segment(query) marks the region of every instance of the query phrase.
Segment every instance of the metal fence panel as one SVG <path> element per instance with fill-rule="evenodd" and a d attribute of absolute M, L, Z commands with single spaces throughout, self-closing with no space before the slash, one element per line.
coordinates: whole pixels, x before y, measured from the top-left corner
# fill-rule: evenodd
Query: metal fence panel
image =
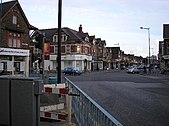
<path fill-rule="evenodd" d="M 67 86 L 73 90 L 71 91 L 75 94 L 77 94 L 80 96 L 76 97 L 76 96 L 72 98 L 72 110 L 74 113 L 76 119 L 79 125 L 80 126 L 124 126 L 119 122 L 105 110 L 91 98 L 79 88 L 74 84 L 69 79 L 65 77 L 66 83 Z"/>

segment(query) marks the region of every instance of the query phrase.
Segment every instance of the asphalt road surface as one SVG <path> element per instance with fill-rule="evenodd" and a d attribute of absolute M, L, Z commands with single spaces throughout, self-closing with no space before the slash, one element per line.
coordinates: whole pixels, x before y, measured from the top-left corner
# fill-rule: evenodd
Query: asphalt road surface
<path fill-rule="evenodd" d="M 114 70 L 110 71 L 102 71 L 87 73 L 85 73 L 79 76 L 72 76 L 68 75 L 67 77 L 85 92 L 99 104 L 105 109 L 121 123 L 125 126 L 169 126 L 169 77 L 165 76 L 154 76 L 146 75 L 132 74 L 128 74 L 124 71 L 118 70 Z"/>

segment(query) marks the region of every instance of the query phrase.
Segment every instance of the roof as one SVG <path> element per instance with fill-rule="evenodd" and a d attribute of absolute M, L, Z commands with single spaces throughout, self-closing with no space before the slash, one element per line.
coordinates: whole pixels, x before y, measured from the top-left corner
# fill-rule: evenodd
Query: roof
<path fill-rule="evenodd" d="M 1 15 L 2 13 L 1 17 L 5 17 L 4 16 L 16 3 L 16 1 L 8 1 L 10 2 L 6 2 L 2 3 L 2 12 Z M 0 3 L 0 5 L 1 5 L 1 4 Z"/>
<path fill-rule="evenodd" d="M 1 15 L 0 15 L 2 19 L 3 19 L 8 12 L 15 6 L 17 5 L 25 21 L 29 28 L 29 29 L 33 30 L 38 28 L 33 27 L 35 26 L 30 25 L 21 7 L 18 1 L 19 0 L 11 0 L 13 1 L 3 2 L 2 5 L 2 7 L 0 2 L 0 5 L 2 8 L 2 12 Z"/>
<path fill-rule="evenodd" d="M 45 36 L 45 37 L 47 41 L 52 41 L 53 39 L 53 35 L 57 32 L 57 28 L 54 28 L 50 29 L 44 29 L 38 30 L 46 35 Z"/>
<path fill-rule="evenodd" d="M 63 27 L 65 28 L 62 28 L 62 32 L 64 32 L 68 37 L 68 41 L 77 41 L 78 42 L 83 41 L 83 37 L 82 39 L 83 35 L 82 37 L 80 33 L 79 35 L 79 32 L 75 30 L 71 29 L 67 27 Z M 53 35 L 57 33 L 58 29 L 56 28 L 52 28 L 50 29 L 41 29 L 40 32 L 44 33 L 47 41 L 52 41 L 53 39 Z"/>

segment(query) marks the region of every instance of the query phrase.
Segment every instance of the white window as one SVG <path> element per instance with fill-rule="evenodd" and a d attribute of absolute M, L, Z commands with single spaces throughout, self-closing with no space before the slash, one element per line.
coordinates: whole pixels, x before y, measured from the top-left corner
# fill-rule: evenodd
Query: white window
<path fill-rule="evenodd" d="M 12 47 L 12 38 L 9 38 L 8 43 L 8 47 Z"/>
<path fill-rule="evenodd" d="M 71 47 L 72 46 L 68 45 L 66 47 L 66 52 L 69 53 L 71 52 Z"/>
<path fill-rule="evenodd" d="M 61 37 L 62 40 L 60 41 L 65 42 L 67 40 L 67 36 L 66 35 L 62 35 L 62 39 Z"/>
<path fill-rule="evenodd" d="M 77 46 L 77 53 L 80 53 L 80 46 Z"/>
<path fill-rule="evenodd" d="M 58 42 L 58 35 L 54 35 L 53 38 L 53 42 Z"/>
<path fill-rule="evenodd" d="M 21 44 L 20 41 L 20 39 L 18 39 L 17 42 L 17 47 L 19 48 Z"/>
<path fill-rule="evenodd" d="M 14 37 L 13 42 L 13 47 L 16 47 L 16 39 Z"/>
<path fill-rule="evenodd" d="M 89 38 L 87 37 L 85 37 L 85 41 L 88 42 L 89 42 Z"/>
<path fill-rule="evenodd" d="M 88 54 L 88 47 L 86 47 L 85 50 L 85 54 Z"/>
<path fill-rule="evenodd" d="M 14 16 L 13 14 L 13 24 L 17 24 L 17 16 Z"/>

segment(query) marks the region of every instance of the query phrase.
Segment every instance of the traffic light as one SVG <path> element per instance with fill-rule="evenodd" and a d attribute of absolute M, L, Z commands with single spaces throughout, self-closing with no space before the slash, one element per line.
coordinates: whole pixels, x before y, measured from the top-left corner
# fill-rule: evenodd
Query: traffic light
<path fill-rule="evenodd" d="M 32 41 L 35 45 L 35 48 L 41 49 L 42 51 L 43 47 L 43 40 L 44 36 L 41 34 L 38 33 L 33 36 L 32 37 Z"/>

